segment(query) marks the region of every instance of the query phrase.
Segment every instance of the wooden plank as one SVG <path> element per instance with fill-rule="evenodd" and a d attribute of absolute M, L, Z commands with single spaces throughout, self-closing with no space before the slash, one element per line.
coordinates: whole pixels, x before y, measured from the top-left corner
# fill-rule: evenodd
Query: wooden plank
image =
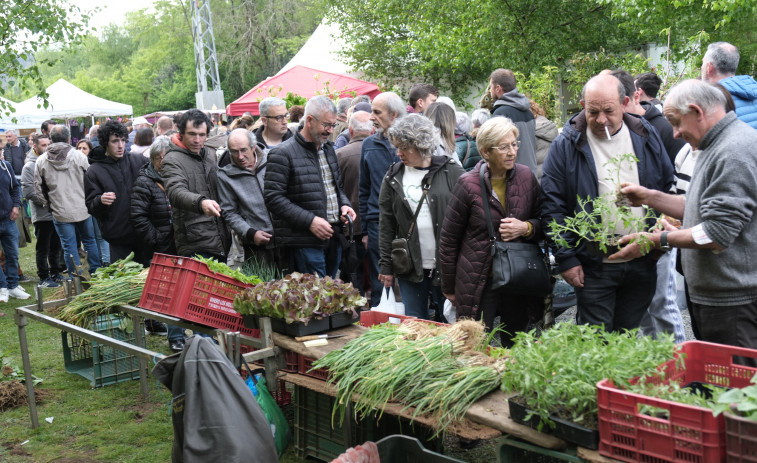
<path fill-rule="evenodd" d="M 356 325 L 349 325 L 349 326 L 329 331 L 328 335 L 341 334 L 345 334 L 345 337 L 336 338 L 327 340 L 328 344 L 323 346 L 311 347 L 305 347 L 303 342 L 296 342 L 293 337 L 274 332 L 273 337 L 274 345 L 311 358 L 318 359 L 330 352 L 344 347 L 347 343 L 365 333 L 369 329 Z"/>
<path fill-rule="evenodd" d="M 587 462 L 592 463 L 615 463 L 620 461 L 615 459 L 605 457 L 599 454 L 598 450 L 591 450 L 581 447 L 577 447 L 577 456 L 583 459 Z"/>
<path fill-rule="evenodd" d="M 447 428 L 447 432 L 466 439 L 491 439 L 501 436 L 501 432 L 493 428 L 480 423 L 476 423 L 465 418 L 461 422 L 452 424 Z M 324 381 L 302 375 L 289 373 L 284 373 L 278 377 L 283 380 L 312 390 L 332 397 L 336 397 L 336 389 Z M 399 404 L 394 404 L 390 403 L 385 407 L 384 412 L 390 415 L 399 416 L 408 419 L 412 419 L 413 409 L 404 410 L 406 406 Z M 414 418 L 414 422 L 433 428 L 436 424 L 436 420 L 425 416 Z"/>

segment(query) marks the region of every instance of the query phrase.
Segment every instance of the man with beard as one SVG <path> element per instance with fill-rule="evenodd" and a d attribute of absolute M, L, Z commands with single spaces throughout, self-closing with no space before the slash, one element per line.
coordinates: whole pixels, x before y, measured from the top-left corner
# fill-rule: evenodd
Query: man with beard
<path fill-rule="evenodd" d="M 269 152 L 264 189 L 265 203 L 273 218 L 275 247 L 289 249 L 294 269 L 300 272 L 335 277 L 341 260 L 341 244 L 337 235 L 341 233 L 341 222 L 346 222 L 349 215 L 354 221 L 356 216 L 343 189 L 337 158 L 332 143 L 327 140 L 336 125 L 336 107 L 327 96 L 317 96 L 309 100 L 305 108 L 305 119 L 302 129 L 291 138 Z"/>

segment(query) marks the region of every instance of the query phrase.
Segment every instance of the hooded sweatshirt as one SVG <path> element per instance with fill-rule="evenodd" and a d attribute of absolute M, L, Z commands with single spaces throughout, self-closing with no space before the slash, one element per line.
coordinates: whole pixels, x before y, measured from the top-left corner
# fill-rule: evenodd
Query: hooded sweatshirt
<path fill-rule="evenodd" d="M 74 223 L 83 221 L 90 217 L 85 203 L 84 180 L 84 175 L 90 165 L 85 155 L 67 143 L 59 142 L 50 145 L 47 151 L 37 159 L 35 170 L 35 192 L 42 206 L 50 209 L 55 220 L 62 223 Z"/>
<path fill-rule="evenodd" d="M 535 135 L 535 120 L 533 115 L 530 110 L 530 102 L 528 98 L 518 92 L 517 88 L 504 94 L 497 100 L 493 103 L 492 117 L 501 116 L 509 118 L 516 126 L 519 131 L 519 138 L 521 145 L 518 151 L 517 163 L 525 165 L 531 169 L 532 173 L 537 174 L 537 165 L 535 153 L 536 140 Z"/>
<path fill-rule="evenodd" d="M 52 221 L 52 215 L 48 209 L 42 207 L 42 203 L 35 193 L 35 183 L 34 179 L 36 162 L 38 158 L 36 152 L 32 149 L 27 154 L 21 176 L 21 184 L 23 197 L 30 201 L 30 207 L 32 223 L 44 221 Z"/>
<path fill-rule="evenodd" d="M 735 104 L 735 111 L 739 119 L 757 130 L 757 82 L 751 76 L 745 75 L 739 75 L 726 78 L 718 82 L 722 85 L 730 92 Z"/>

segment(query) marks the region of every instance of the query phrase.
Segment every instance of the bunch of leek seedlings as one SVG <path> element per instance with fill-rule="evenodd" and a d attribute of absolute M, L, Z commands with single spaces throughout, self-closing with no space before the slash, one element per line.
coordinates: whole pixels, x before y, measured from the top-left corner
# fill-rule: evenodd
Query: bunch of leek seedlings
<path fill-rule="evenodd" d="M 389 401 L 404 404 L 406 410 L 413 408 L 412 420 L 421 415 L 432 417 L 438 425 L 436 435 L 452 423 L 461 419 L 470 406 L 484 395 L 499 387 L 505 368 L 506 358 L 492 358 L 485 354 L 488 341 L 482 324 L 472 321 L 462 321 L 448 327 L 432 325 L 421 321 L 405 322 L 401 325 L 378 325 L 340 349 L 331 352 L 314 363 L 313 368 L 329 368 L 329 382 L 338 390 L 331 421 L 338 416 L 343 420 L 346 406 L 352 399 L 355 415 L 366 416 L 378 409 L 380 417 Z"/>

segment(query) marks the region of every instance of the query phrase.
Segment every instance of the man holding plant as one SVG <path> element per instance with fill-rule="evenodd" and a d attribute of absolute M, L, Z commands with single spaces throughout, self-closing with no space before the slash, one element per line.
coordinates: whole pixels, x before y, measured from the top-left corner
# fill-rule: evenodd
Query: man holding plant
<path fill-rule="evenodd" d="M 560 225 L 582 210 L 578 198 L 596 198 L 606 193 L 615 194 L 622 182 L 638 183 L 652 190 L 668 191 L 673 183 L 673 168 L 657 132 L 643 119 L 624 113 L 623 108 L 628 99 L 620 81 L 612 75 L 600 75 L 589 80 L 583 88 L 581 103 L 584 110 L 569 120 L 563 131 L 552 144 L 543 169 L 542 185 L 544 196 L 542 218 L 545 229 L 553 220 Z M 563 278 L 576 289 L 578 310 L 577 323 L 601 325 L 608 331 L 637 328 L 654 294 L 656 278 L 655 261 L 650 256 L 611 261 L 606 258 L 593 256 L 589 253 L 587 244 L 572 232 L 561 235 L 567 245 L 556 249 L 554 254 Z M 606 206 L 609 215 L 617 215 L 618 208 L 614 203 Z M 626 234 L 630 231 L 619 227 L 608 231 L 615 234 Z M 620 162 L 624 158 L 630 158 L 629 152 L 637 158 L 638 162 Z M 617 171 L 611 172 L 612 165 L 617 166 Z M 603 223 L 611 217 L 603 217 Z"/>
<path fill-rule="evenodd" d="M 692 178 L 686 198 L 648 189 L 638 185 L 625 184 L 621 191 L 635 204 L 646 204 L 670 216 L 684 219 L 680 231 L 664 220 L 665 230 L 645 234 L 656 246 L 663 249 L 672 247 L 681 248 L 682 262 L 702 340 L 757 349 L 757 271 L 753 257 L 757 252 L 757 244 L 754 239 L 757 234 L 757 198 L 754 193 L 754 186 L 757 182 L 757 132 L 731 112 L 726 113 L 724 95 L 719 89 L 699 80 L 689 80 L 680 84 L 671 91 L 664 105 L 665 116 L 673 126 L 676 137 L 683 138 L 699 151 L 696 171 Z M 641 254 L 638 246 L 630 245 L 613 255 L 611 259 L 627 259 Z M 621 243 L 630 242 L 635 236 L 622 238 Z"/>

